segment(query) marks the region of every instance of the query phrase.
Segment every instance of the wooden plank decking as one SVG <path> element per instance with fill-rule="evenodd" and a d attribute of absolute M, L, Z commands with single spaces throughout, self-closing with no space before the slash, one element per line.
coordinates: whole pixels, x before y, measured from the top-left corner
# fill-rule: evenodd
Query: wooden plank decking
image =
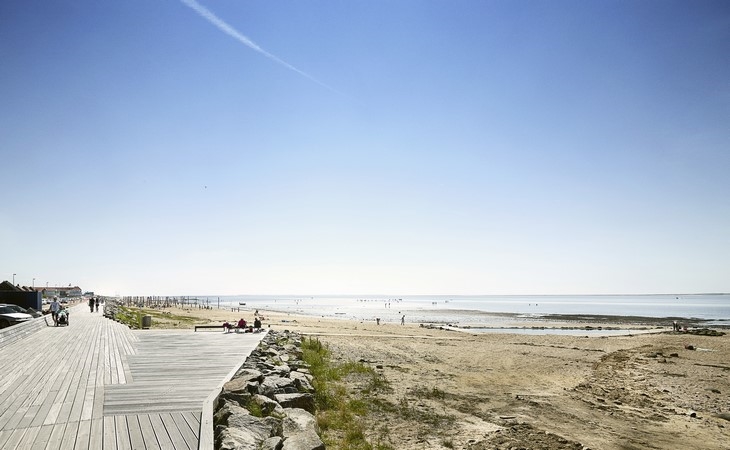
<path fill-rule="evenodd" d="M 85 305 L 71 308 L 70 325 L 66 327 L 44 327 L 17 340 L 0 341 L 0 449 L 119 450 L 133 449 L 188 450 L 197 449 L 203 401 L 229 372 L 243 361 L 258 344 L 263 334 L 195 333 L 191 330 L 131 330 L 125 326 L 105 318 L 101 312 L 90 313 Z"/>

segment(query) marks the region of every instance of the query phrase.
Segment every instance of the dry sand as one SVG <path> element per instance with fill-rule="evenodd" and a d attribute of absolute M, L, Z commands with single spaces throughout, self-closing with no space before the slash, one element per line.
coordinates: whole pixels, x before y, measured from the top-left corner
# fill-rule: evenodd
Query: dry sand
<path fill-rule="evenodd" d="M 380 442 L 399 450 L 456 448 L 473 449 L 730 449 L 730 335 L 716 337 L 666 333 L 615 337 L 533 336 L 514 334 L 478 334 L 424 328 L 416 324 L 374 324 L 261 311 L 265 326 L 275 330 L 293 330 L 319 339 L 329 345 L 336 359 L 362 361 L 375 367 L 392 387 L 385 400 L 400 407 L 399 411 L 366 418 L 369 441 Z M 236 311 L 167 308 L 170 313 L 198 317 L 198 323 L 245 320 L 253 321 L 253 310 Z"/>

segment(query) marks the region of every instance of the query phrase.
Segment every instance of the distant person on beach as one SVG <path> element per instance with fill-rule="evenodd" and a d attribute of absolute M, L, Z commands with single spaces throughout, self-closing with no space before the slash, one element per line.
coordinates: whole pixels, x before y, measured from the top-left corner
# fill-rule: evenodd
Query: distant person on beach
<path fill-rule="evenodd" d="M 92 313 L 94 312 L 94 308 L 95 302 L 93 297 L 91 297 L 90 299 L 89 297 L 89 302 L 90 312 Z"/>
<path fill-rule="evenodd" d="M 58 313 L 60 309 L 60 304 L 57 297 L 53 297 L 53 299 L 51 303 L 50 304 L 50 309 L 53 320 L 55 325 L 57 325 L 58 319 Z"/>
<path fill-rule="evenodd" d="M 405 315 L 403 315 L 401 319 L 401 325 L 404 325 L 405 321 Z"/>
<path fill-rule="evenodd" d="M 380 318 L 376 318 L 376 325 L 380 325 Z"/>

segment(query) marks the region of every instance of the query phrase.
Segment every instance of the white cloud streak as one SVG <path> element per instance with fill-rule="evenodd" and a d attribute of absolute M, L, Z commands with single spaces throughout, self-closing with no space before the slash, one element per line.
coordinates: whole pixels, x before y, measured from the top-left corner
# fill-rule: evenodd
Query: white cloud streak
<path fill-rule="evenodd" d="M 248 47 L 258 52 L 273 61 L 303 76 L 321 86 L 340 95 L 343 95 L 333 88 L 315 78 L 265 50 L 250 39 L 238 31 L 195 0 L 179 0 L 184 4 L 192 9 L 219 29 Z"/>

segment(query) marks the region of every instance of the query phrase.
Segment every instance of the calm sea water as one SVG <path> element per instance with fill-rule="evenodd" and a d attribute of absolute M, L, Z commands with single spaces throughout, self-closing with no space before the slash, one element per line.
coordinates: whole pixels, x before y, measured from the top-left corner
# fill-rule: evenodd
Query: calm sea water
<path fill-rule="evenodd" d="M 377 317 L 386 322 L 400 322 L 402 315 L 411 323 L 454 323 L 478 325 L 484 323 L 515 322 L 515 317 L 500 317 L 498 313 L 518 314 L 518 320 L 534 320 L 550 314 L 637 316 L 648 317 L 675 317 L 704 319 L 716 324 L 730 325 L 730 294 L 700 294 L 694 295 L 610 295 L 572 296 L 335 296 L 201 296 L 215 306 L 219 302 L 222 307 L 234 307 L 246 302 L 246 309 L 251 308 L 326 317 L 337 317 L 358 320 L 373 320 Z"/>

